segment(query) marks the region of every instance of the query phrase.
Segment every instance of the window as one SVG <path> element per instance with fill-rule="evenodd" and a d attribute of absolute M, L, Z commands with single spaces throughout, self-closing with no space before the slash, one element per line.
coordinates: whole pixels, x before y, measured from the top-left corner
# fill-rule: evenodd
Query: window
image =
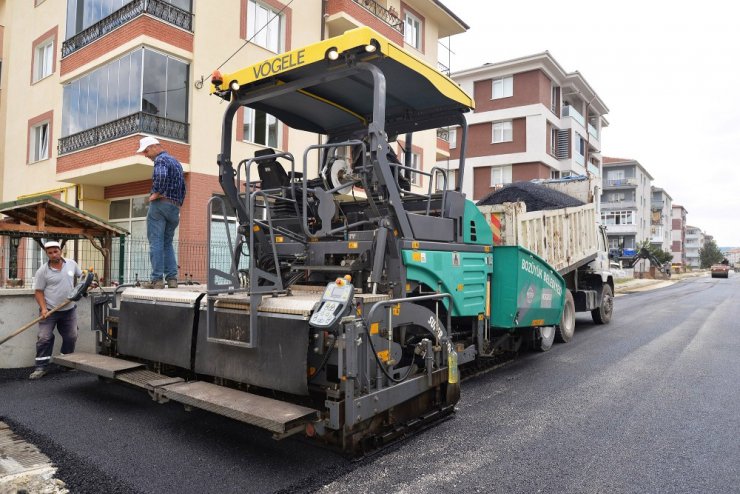
<path fill-rule="evenodd" d="M 149 256 L 149 244 L 147 238 L 146 218 L 149 206 L 147 195 L 111 200 L 109 207 L 109 223 L 124 228 L 130 232 L 131 236 L 126 238 L 123 263 L 124 267 L 124 282 L 131 282 L 138 278 L 140 280 L 148 280 L 151 272 L 151 266 Z M 112 266 L 120 266 L 120 240 L 116 237 L 112 241 L 111 258 Z M 118 270 L 114 269 L 112 274 L 115 279 L 118 275 Z M 178 239 L 179 227 L 175 233 L 174 239 Z M 178 242 L 174 241 L 176 254 L 178 250 Z"/>
<path fill-rule="evenodd" d="M 624 180 L 625 178 L 625 174 L 624 170 L 610 170 L 607 172 L 607 176 L 608 180 Z"/>
<path fill-rule="evenodd" d="M 257 2 L 253 0 L 249 0 L 247 7 L 247 38 L 256 44 L 276 53 L 280 52 L 282 48 L 281 44 L 282 36 L 282 19 L 278 11 Z"/>
<path fill-rule="evenodd" d="M 36 82 L 52 74 L 54 58 L 54 39 L 52 38 L 35 47 L 34 52 L 34 57 L 33 82 Z"/>
<path fill-rule="evenodd" d="M 635 225 L 634 216 L 634 211 L 606 211 L 602 213 L 602 222 L 606 225 Z"/>
<path fill-rule="evenodd" d="M 449 128 L 448 132 L 448 136 L 449 148 L 452 149 L 456 148 L 457 144 L 457 128 Z"/>
<path fill-rule="evenodd" d="M 422 46 L 421 41 L 421 21 L 415 16 L 406 10 L 405 15 L 404 38 L 405 43 L 420 51 Z"/>
<path fill-rule="evenodd" d="M 560 177 L 560 172 L 556 170 L 551 170 L 550 173 L 550 178 L 553 179 L 559 179 Z"/>
<path fill-rule="evenodd" d="M 274 148 L 278 148 L 279 136 L 279 122 L 276 117 L 259 110 L 255 110 L 250 108 L 244 108 L 243 140 L 254 143 L 263 145 Z"/>
<path fill-rule="evenodd" d="M 179 122 L 187 122 L 189 65 L 174 58 L 149 49 L 139 49 L 96 69 L 88 74 L 65 85 L 63 99 L 62 136 L 68 136 L 142 111 Z"/>
<path fill-rule="evenodd" d="M 421 160 L 420 154 L 417 153 L 412 151 L 410 163 L 410 167 L 416 170 L 421 170 L 420 166 Z M 422 185 L 421 180 L 422 175 L 418 173 L 411 172 L 410 178 L 412 185 L 420 186 Z"/>
<path fill-rule="evenodd" d="M 492 88 L 492 99 L 498 99 L 513 96 L 513 76 L 509 76 L 496 79 L 493 79 Z"/>
<path fill-rule="evenodd" d="M 493 138 L 492 142 L 495 143 L 507 142 L 513 140 L 512 121 L 508 121 L 496 122 L 493 123 Z"/>
<path fill-rule="evenodd" d="M 491 167 L 491 172 L 490 183 L 491 187 L 504 184 L 503 167 Z"/>
<path fill-rule="evenodd" d="M 47 159 L 49 158 L 49 122 L 45 122 L 32 127 L 30 132 L 29 155 L 29 162 L 32 163 Z"/>

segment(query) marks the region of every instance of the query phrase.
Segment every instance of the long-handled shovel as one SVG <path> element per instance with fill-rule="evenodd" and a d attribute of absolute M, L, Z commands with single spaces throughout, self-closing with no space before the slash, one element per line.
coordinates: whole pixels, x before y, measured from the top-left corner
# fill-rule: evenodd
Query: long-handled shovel
<path fill-rule="evenodd" d="M 72 291 L 68 296 L 66 301 L 49 311 L 46 317 L 59 310 L 71 303 L 87 295 L 87 290 L 92 282 L 94 277 L 94 274 L 91 269 L 84 278 Z M 40 315 L 39 317 L 28 323 L 11 334 L 0 340 L 0 345 L 20 334 L 36 324 L 44 318 Z"/>

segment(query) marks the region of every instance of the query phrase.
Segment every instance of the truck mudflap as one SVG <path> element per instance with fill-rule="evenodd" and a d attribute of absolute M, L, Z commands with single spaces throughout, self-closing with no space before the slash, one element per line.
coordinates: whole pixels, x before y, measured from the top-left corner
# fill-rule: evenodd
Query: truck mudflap
<path fill-rule="evenodd" d="M 53 357 L 53 362 L 64 367 L 76 369 L 107 378 L 128 383 L 146 390 L 154 400 L 163 403 L 171 400 L 218 414 L 270 431 L 277 440 L 303 430 L 306 424 L 318 420 L 319 412 L 310 408 L 225 387 L 202 381 L 185 381 L 181 378 L 167 376 L 150 371 L 141 363 L 101 355 L 86 353 L 75 353 Z"/>

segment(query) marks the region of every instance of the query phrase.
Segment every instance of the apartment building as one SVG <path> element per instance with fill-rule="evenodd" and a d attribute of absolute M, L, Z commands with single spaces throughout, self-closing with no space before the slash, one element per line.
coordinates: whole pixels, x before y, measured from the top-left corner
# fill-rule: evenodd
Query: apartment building
<path fill-rule="evenodd" d="M 468 93 L 474 95 L 476 110 L 467 115 L 468 132 L 465 174 L 463 180 L 463 191 L 474 200 L 480 199 L 496 188 L 513 181 L 558 178 L 574 175 L 587 175 L 594 178 L 594 189 L 600 186 L 601 168 L 601 133 L 608 123 L 605 117 L 608 112 L 607 106 L 579 72 L 566 72 L 548 51 L 512 60 L 489 64 L 455 73 L 451 75 Z M 451 128 L 450 133 L 450 158 L 438 161 L 437 166 L 454 170 L 458 169 L 460 128 Z"/>
<path fill-rule="evenodd" d="M 687 262 L 685 249 L 686 233 L 686 221 L 688 212 L 682 205 L 674 204 L 672 208 L 672 246 L 671 251 L 673 254 L 673 263 L 686 266 Z"/>
<path fill-rule="evenodd" d="M 700 250 L 703 248 L 705 240 L 705 236 L 701 229 L 697 227 L 686 225 L 685 230 L 685 246 L 684 248 L 685 252 L 686 264 L 693 268 L 701 268 L 700 255 Z"/>
<path fill-rule="evenodd" d="M 629 255 L 629 251 L 635 250 L 644 241 L 651 238 L 651 184 L 653 177 L 637 160 L 620 158 L 604 157 L 603 164 L 603 191 L 601 197 L 601 213 L 602 223 L 606 225 L 609 245 L 610 249 L 628 250 L 622 255 Z"/>
<path fill-rule="evenodd" d="M 463 32 L 469 27 L 438 0 L 229 0 L 217 2 L 186 0 L 57 0 L 12 1 L 0 0 L 0 170 L 2 174 L 1 201 L 49 193 L 90 213 L 129 229 L 133 237 L 144 238 L 152 162 L 134 153 L 141 135 L 155 135 L 169 152 L 181 162 L 186 173 L 187 194 L 176 239 L 181 243 L 203 243 L 208 225 L 207 202 L 214 195 L 222 194 L 215 157 L 219 154 L 223 101 L 211 95 L 209 77 L 215 68 L 228 73 L 283 52 L 362 26 L 369 26 L 429 64 L 436 67 L 438 39 Z M 316 136 L 289 129 L 270 115 L 251 109 L 240 109 L 233 142 L 233 156 L 241 160 L 253 156 L 256 150 L 267 147 L 301 156 L 305 148 L 316 143 Z M 449 148 L 430 130 L 414 138 L 412 166 L 429 169 Z M 126 255 L 147 256 L 131 245 Z M 28 249 L 39 249 L 29 241 Z M 426 186 L 418 178 L 415 185 Z"/>
<path fill-rule="evenodd" d="M 672 197 L 662 188 L 653 186 L 651 189 L 651 211 L 650 240 L 651 244 L 667 252 L 671 252 L 672 236 L 671 238 L 672 224 Z"/>

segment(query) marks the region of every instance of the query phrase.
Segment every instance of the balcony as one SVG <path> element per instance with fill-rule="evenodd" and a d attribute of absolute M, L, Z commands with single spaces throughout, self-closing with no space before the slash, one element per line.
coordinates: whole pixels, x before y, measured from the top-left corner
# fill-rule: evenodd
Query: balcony
<path fill-rule="evenodd" d="M 651 201 L 651 209 L 656 210 L 661 210 L 664 208 L 665 202 L 666 201 L 659 200 L 661 201 L 657 201 L 653 200 L 655 201 Z"/>
<path fill-rule="evenodd" d="M 588 128 L 588 132 L 594 139 L 599 140 L 599 133 L 597 129 L 592 125 L 589 123 L 587 127 Z"/>
<path fill-rule="evenodd" d="M 602 209 L 619 210 L 636 209 L 637 205 L 636 206 L 636 201 L 602 201 L 601 205 Z"/>
<path fill-rule="evenodd" d="M 607 224 L 606 229 L 608 234 L 636 234 L 639 226 L 632 224 Z"/>
<path fill-rule="evenodd" d="M 604 180 L 603 187 L 636 187 L 638 184 L 637 179 L 633 178 L 624 178 L 620 179 L 608 179 Z"/>
<path fill-rule="evenodd" d="M 139 133 L 143 133 L 188 142 L 188 124 L 160 117 L 143 112 L 138 112 L 127 116 L 69 136 L 60 138 L 58 144 L 58 152 L 60 156 L 104 143 L 116 139 Z"/>
<path fill-rule="evenodd" d="M 374 0 L 352 0 L 359 5 L 389 26 L 403 35 L 404 31 L 404 24 L 393 7 L 389 10 L 382 6 Z"/>
<path fill-rule="evenodd" d="M 128 3 L 118 10 L 63 42 L 62 49 L 62 58 L 66 57 L 88 45 L 123 25 L 142 15 L 147 14 L 183 29 L 192 32 L 193 14 L 178 8 L 173 5 L 162 0 L 135 0 Z"/>
<path fill-rule="evenodd" d="M 561 118 L 568 117 L 572 118 L 579 123 L 582 127 L 586 128 L 586 123 L 584 118 L 573 106 L 569 105 L 562 106 Z"/>

